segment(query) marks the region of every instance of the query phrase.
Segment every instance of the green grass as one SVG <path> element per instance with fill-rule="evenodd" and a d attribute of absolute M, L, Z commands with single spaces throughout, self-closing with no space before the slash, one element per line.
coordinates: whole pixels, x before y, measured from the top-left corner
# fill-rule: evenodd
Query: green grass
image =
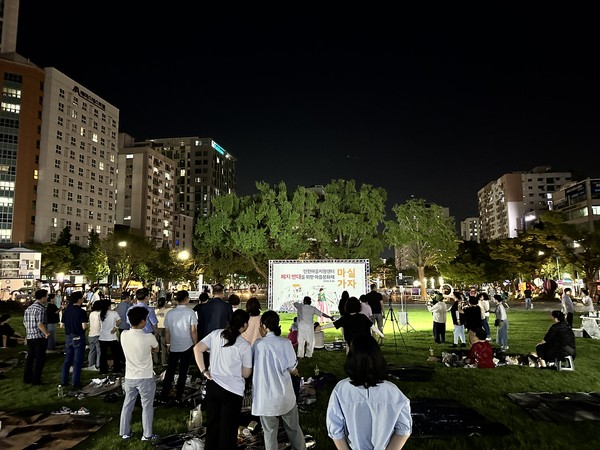
<path fill-rule="evenodd" d="M 395 341 L 391 320 L 386 323 L 386 341 L 382 349 L 388 362 L 403 365 L 434 365 L 436 370 L 432 382 L 398 382 L 400 389 L 410 398 L 441 398 L 452 399 L 476 410 L 491 420 L 503 423 L 511 430 L 511 434 L 502 438 L 492 437 L 449 438 L 445 439 L 410 438 L 405 448 L 416 449 L 460 448 L 495 449 L 531 448 L 540 449 L 592 448 L 593 442 L 597 442 L 598 423 L 593 421 L 555 423 L 539 421 L 506 397 L 506 393 L 523 392 L 600 392 L 600 340 L 577 338 L 576 368 L 575 372 L 561 372 L 517 366 L 506 366 L 488 370 L 448 368 L 441 364 L 427 362 L 431 345 L 438 354 L 449 349 L 448 345 L 435 345 L 431 335 L 431 314 L 424 308 L 416 310 L 409 309 L 410 329 L 395 330 Z M 44 387 L 31 387 L 22 383 L 22 365 L 8 372 L 5 379 L 0 379 L 0 411 L 32 410 L 49 412 L 64 405 L 76 409 L 84 405 L 94 414 L 110 415 L 114 419 L 78 446 L 77 449 L 100 449 L 125 447 L 117 434 L 121 403 L 105 403 L 102 398 L 87 398 L 80 401 L 70 397 L 59 400 L 56 393 L 63 356 L 59 353 L 48 355 L 43 377 Z M 530 353 L 542 338 L 551 324 L 549 313 L 538 308 L 531 311 L 513 308 L 509 312 L 509 345 L 511 354 Z M 316 438 L 319 449 L 335 449 L 325 431 L 325 414 L 329 393 L 319 391 L 312 413 L 301 413 L 301 423 L 304 433 L 312 435 Z M 312 359 L 302 359 L 299 364 L 300 374 L 306 378 L 312 375 L 316 364 L 322 370 L 343 378 L 344 351 L 315 351 Z M 154 431 L 162 436 L 185 431 L 189 408 L 155 408 Z M 140 409 L 135 409 L 132 423 L 135 436 L 141 436 Z M 282 334 L 286 334 L 294 315 L 283 313 L 282 318 Z M 1 350 L 0 359 L 15 357 L 22 348 Z M 326 329 L 326 342 L 342 336 L 338 330 Z M 21 316 L 13 313 L 12 326 L 22 332 Z M 146 448 L 149 446 L 136 440 L 126 444 L 127 449 Z M 82 383 L 88 383 L 95 373 L 82 372 Z M 452 341 L 450 324 L 446 337 L 447 343 Z M 580 317 L 576 313 L 575 326 L 580 326 Z M 65 339 L 59 330 L 59 342 Z M 199 372 L 194 366 L 194 377 Z"/>

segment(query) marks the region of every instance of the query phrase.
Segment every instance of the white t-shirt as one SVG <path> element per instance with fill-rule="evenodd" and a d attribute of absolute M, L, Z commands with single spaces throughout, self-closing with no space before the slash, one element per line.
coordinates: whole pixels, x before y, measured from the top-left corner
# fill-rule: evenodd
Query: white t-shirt
<path fill-rule="evenodd" d="M 88 336 L 91 337 L 99 336 L 101 331 L 100 311 L 92 311 L 89 316 L 89 332 Z"/>
<path fill-rule="evenodd" d="M 111 333 L 113 328 L 117 327 L 117 322 L 120 321 L 120 316 L 116 311 L 112 310 L 108 310 L 105 319 L 101 323 L 101 328 L 99 338 L 100 341 L 108 341 L 117 340 L 117 333 Z"/>
<path fill-rule="evenodd" d="M 158 347 L 158 343 L 155 336 L 150 333 L 146 333 L 140 329 L 132 329 L 128 330 L 124 330 L 121 335 L 121 343 L 126 360 L 125 371 L 125 378 L 134 379 L 145 379 L 154 377 L 152 354 L 152 348 Z"/>

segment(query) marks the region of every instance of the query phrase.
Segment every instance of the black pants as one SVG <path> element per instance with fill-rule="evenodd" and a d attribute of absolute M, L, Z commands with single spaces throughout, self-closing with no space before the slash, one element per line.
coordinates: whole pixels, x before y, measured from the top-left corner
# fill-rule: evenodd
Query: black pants
<path fill-rule="evenodd" d="M 240 420 L 243 397 L 226 390 L 213 381 L 208 381 L 207 386 L 207 416 L 206 429 L 205 448 L 213 450 L 237 450 L 237 440 L 238 428 Z"/>
<path fill-rule="evenodd" d="M 46 359 L 46 353 L 48 342 L 46 338 L 38 338 L 34 339 L 27 339 L 27 344 L 28 348 L 24 372 L 23 381 L 24 383 L 33 384 L 41 384 L 41 378 Z"/>
<path fill-rule="evenodd" d="M 121 363 L 123 354 L 120 342 L 118 340 L 104 341 L 100 340 L 100 363 L 99 374 L 108 374 L 108 353 L 109 348 L 113 359 L 113 372 L 122 372 Z"/>
<path fill-rule="evenodd" d="M 193 356 L 193 347 L 190 348 L 182 352 L 169 352 L 168 357 L 168 365 L 162 385 L 162 398 L 167 399 L 170 393 L 177 368 L 178 366 L 178 377 L 176 391 L 176 399 L 181 400 L 184 390 L 188 372 Z"/>
<path fill-rule="evenodd" d="M 573 325 L 573 318 L 574 314 L 572 312 L 568 312 L 566 315 L 566 321 L 572 329 Z"/>
<path fill-rule="evenodd" d="M 434 339 L 436 343 L 441 343 L 445 342 L 446 324 L 447 323 L 441 323 L 433 321 L 433 333 Z"/>

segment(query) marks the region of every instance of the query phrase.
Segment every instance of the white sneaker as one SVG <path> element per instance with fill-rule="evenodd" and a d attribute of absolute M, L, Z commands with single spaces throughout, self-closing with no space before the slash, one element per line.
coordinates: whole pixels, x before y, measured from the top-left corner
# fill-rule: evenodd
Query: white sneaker
<path fill-rule="evenodd" d="M 89 366 L 82 368 L 82 371 L 98 371 L 99 369 L 94 366 Z"/>

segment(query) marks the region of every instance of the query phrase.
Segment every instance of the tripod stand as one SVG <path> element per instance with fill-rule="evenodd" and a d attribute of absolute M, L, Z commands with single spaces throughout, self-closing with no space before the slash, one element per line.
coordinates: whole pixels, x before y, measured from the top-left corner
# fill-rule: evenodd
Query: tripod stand
<path fill-rule="evenodd" d="M 405 350 L 406 352 L 406 344 L 402 335 L 401 328 L 399 324 L 393 309 L 391 301 L 390 300 L 388 310 L 385 315 L 383 324 L 385 329 L 385 327 L 389 319 L 392 321 L 392 327 L 394 339 L 395 348 L 396 356 L 398 356 L 398 349 L 396 335 L 396 327 L 398 327 L 398 333 L 402 339 Z"/>
<path fill-rule="evenodd" d="M 399 314 L 400 314 L 402 326 L 399 328 L 401 329 L 404 327 L 407 333 L 411 329 L 413 330 L 411 331 L 416 331 L 409 322 L 408 316 L 408 312 L 405 312 L 405 306 L 404 293 L 404 289 L 401 290 L 400 300 L 401 310 Z"/>

